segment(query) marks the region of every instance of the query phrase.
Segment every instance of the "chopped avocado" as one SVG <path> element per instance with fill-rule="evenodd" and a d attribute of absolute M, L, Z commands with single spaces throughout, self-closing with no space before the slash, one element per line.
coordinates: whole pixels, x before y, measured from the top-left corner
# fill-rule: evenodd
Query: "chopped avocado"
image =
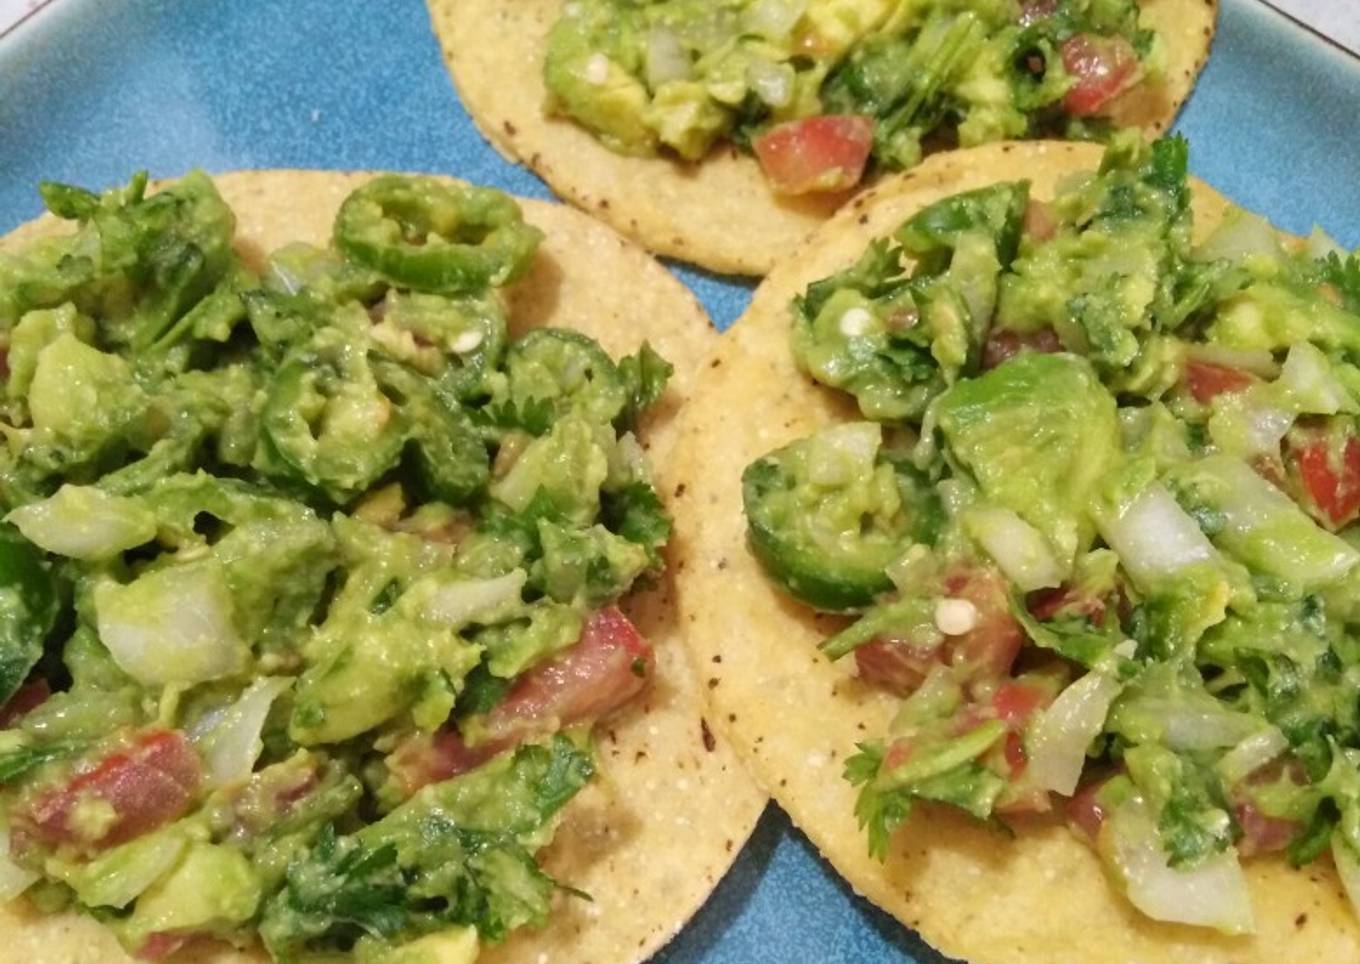
<path fill-rule="evenodd" d="M 236 256 L 235 217 L 207 176 L 197 173 L 149 192 L 146 174 L 102 195 L 69 185 L 43 184 L 43 200 L 72 230 L 0 255 L 0 324 L 9 358 L 0 407 L 0 813 L 0 897 L 30 893 L 44 912 L 69 908 L 99 919 L 138 957 L 167 956 L 187 940 L 266 945 L 278 962 L 319 959 L 465 964 L 519 927 L 547 924 L 558 884 L 538 865 L 561 811 L 593 776 L 589 729 L 639 691 L 652 653 L 617 606 L 643 578 L 660 573 L 671 529 L 646 460 L 645 413 L 662 395 L 672 366 L 645 342 L 620 359 L 580 332 L 534 327 L 503 289 L 526 272 L 543 236 L 507 194 L 431 178 L 379 175 L 342 200 L 330 244 L 290 244 L 247 265 Z"/>

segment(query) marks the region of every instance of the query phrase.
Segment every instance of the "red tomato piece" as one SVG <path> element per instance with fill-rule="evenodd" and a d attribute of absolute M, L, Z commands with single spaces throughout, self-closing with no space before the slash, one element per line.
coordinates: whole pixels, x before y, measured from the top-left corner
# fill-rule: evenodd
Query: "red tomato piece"
<path fill-rule="evenodd" d="M 148 936 L 136 953 L 136 957 L 141 960 L 155 961 L 164 959 L 176 953 L 191 939 L 191 935 L 179 934 L 168 932 L 157 932 Z"/>
<path fill-rule="evenodd" d="M 1236 845 L 1240 855 L 1245 856 L 1278 852 L 1285 849 L 1302 828 L 1298 821 L 1267 816 L 1249 802 L 1243 801 L 1236 805 L 1235 814 L 1243 835 Z"/>
<path fill-rule="evenodd" d="M 1103 619 L 1106 606 L 1105 601 L 1097 596 L 1081 593 L 1071 586 L 1061 586 L 1051 589 L 1038 590 L 1030 594 L 1026 601 L 1027 608 L 1034 617 L 1042 621 L 1050 620 L 1060 613 L 1083 616 L 1097 623 Z"/>
<path fill-rule="evenodd" d="M 860 181 L 873 144 L 874 122 L 872 118 L 856 115 L 822 115 L 778 125 L 754 141 L 752 146 L 766 177 L 777 192 L 788 194 L 841 191 L 852 187 Z"/>
<path fill-rule="evenodd" d="M 47 700 L 51 695 L 51 689 L 46 679 L 39 678 L 22 686 L 0 710 L 0 729 L 10 727 Z"/>
<path fill-rule="evenodd" d="M 489 712 L 483 720 L 484 739 L 475 747 L 468 747 L 460 734 L 450 728 L 431 737 L 416 737 L 395 751 L 389 764 L 395 777 L 412 793 L 426 784 L 445 780 L 472 769 L 530 736 L 602 717 L 625 705 L 645 687 L 654 669 L 654 652 L 625 615 L 614 606 L 593 613 L 577 643 L 560 656 L 523 674 L 503 701 Z"/>
<path fill-rule="evenodd" d="M 1202 404 L 1207 404 L 1219 395 L 1239 392 L 1251 386 L 1256 380 L 1250 373 L 1230 367 L 1206 362 L 1191 361 L 1186 364 L 1182 379 L 1185 386 L 1195 400 Z"/>
<path fill-rule="evenodd" d="M 1022 730 L 1036 711 L 1045 706 L 1053 700 L 1053 694 L 1038 687 L 1019 682 L 1005 682 L 997 688 L 992 698 L 992 707 L 997 718 L 1003 721 L 1013 731 Z"/>
<path fill-rule="evenodd" d="M 1063 99 L 1064 110 L 1075 116 L 1091 116 L 1100 113 L 1106 105 L 1135 81 L 1139 72 L 1139 64 L 1136 52 L 1122 36 L 1104 37 L 1079 32 L 1061 44 L 1060 54 L 1064 68 L 1074 82 Z"/>
<path fill-rule="evenodd" d="M 1021 776 L 1027 765 L 1027 756 L 1022 739 L 1018 733 L 1012 731 L 1007 733 L 1004 744 L 1004 758 L 1010 770 L 1011 780 Z"/>
<path fill-rule="evenodd" d="M 1291 440 L 1288 454 L 1309 498 L 1315 508 L 1312 514 L 1328 528 L 1339 529 L 1360 518 L 1360 440 L 1348 433 L 1342 438 L 1330 438 L 1323 433 L 1298 446 Z"/>
<path fill-rule="evenodd" d="M 127 746 L 117 750 L 80 769 L 65 783 L 43 792 L 13 815 L 13 824 L 17 837 L 52 846 L 70 845 L 88 852 L 120 844 L 175 820 L 190 808 L 202 782 L 201 762 L 185 734 L 177 730 L 150 730 L 140 734 Z M 79 819 L 81 807 L 101 803 L 106 805 L 107 820 L 100 820 L 96 833 Z"/>
<path fill-rule="evenodd" d="M 999 679 L 1008 675 L 1024 640 L 1022 628 L 1011 614 L 1006 581 L 995 571 L 988 568 L 977 568 L 956 573 L 946 578 L 946 590 L 951 596 L 968 600 L 977 609 L 978 617 L 974 628 L 967 633 L 950 638 L 947 642 L 951 663 L 964 666 L 971 677 L 979 679 Z"/>
<path fill-rule="evenodd" d="M 1056 333 L 1048 327 L 1031 333 L 1021 334 L 1006 330 L 997 330 L 992 332 L 984 344 L 982 354 L 982 368 L 991 369 L 996 367 L 1025 350 L 1046 353 L 1054 353 L 1062 350 L 1062 345 Z"/>
<path fill-rule="evenodd" d="M 1057 9 L 1057 0 L 1032 0 L 1022 4 L 1019 22 L 1021 26 L 1029 26 L 1053 15 Z"/>
<path fill-rule="evenodd" d="M 1098 837 L 1100 829 L 1107 814 L 1099 802 L 1098 795 L 1109 778 L 1092 781 L 1079 789 L 1076 794 L 1066 802 L 1065 811 L 1068 822 L 1084 834 L 1091 842 L 1095 842 Z"/>
<path fill-rule="evenodd" d="M 1051 205 L 1043 201 L 1031 198 L 1027 203 L 1023 221 L 1023 233 L 1039 241 L 1044 241 L 1049 239 L 1055 234 L 1058 224 Z"/>
<path fill-rule="evenodd" d="M 919 646 L 899 638 L 878 638 L 854 650 L 858 674 L 865 682 L 881 687 L 901 696 L 909 695 L 917 689 L 933 665 L 941 661 L 943 646 Z"/>

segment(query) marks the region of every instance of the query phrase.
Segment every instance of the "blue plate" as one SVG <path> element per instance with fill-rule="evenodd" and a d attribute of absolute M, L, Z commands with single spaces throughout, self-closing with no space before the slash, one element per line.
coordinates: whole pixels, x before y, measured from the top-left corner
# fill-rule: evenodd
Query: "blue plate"
<path fill-rule="evenodd" d="M 258 167 L 442 171 L 530 196 L 550 196 L 536 177 L 508 164 L 483 142 L 454 96 L 421 0 L 291 0 L 287 3 L 243 3 L 226 0 L 61 0 L 0 41 L 0 233 L 41 212 L 34 185 L 43 178 L 107 187 L 141 166 L 168 177 L 197 166 L 214 171 Z M 1321 225 L 1347 247 L 1360 246 L 1360 62 L 1254 0 L 1225 0 L 1213 57 L 1176 128 L 1192 140 L 1191 169 L 1224 192 L 1296 233 Z M 941 962 L 917 937 L 853 895 L 780 811 L 770 808 L 737 865 L 705 908 L 659 959 L 674 964 L 751 964 L 799 962 Z M 678 267 L 721 328 L 731 324 L 749 301 L 750 287 Z"/>

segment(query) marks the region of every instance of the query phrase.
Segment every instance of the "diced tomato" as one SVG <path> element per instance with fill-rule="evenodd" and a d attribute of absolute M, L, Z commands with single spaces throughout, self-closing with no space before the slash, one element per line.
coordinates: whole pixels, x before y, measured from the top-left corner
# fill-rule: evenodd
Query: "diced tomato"
<path fill-rule="evenodd" d="M 1071 586 L 1061 586 L 1054 588 L 1035 591 L 1027 596 L 1026 605 L 1030 613 L 1037 619 L 1044 621 L 1052 619 L 1060 613 L 1067 615 L 1082 616 L 1098 623 L 1103 619 L 1106 607 L 1105 601 L 1099 597 L 1088 593 L 1083 593 Z"/>
<path fill-rule="evenodd" d="M 898 738 L 891 743 L 883 761 L 883 769 L 890 771 L 906 763 L 914 751 L 914 745 L 910 740 L 903 738 Z"/>
<path fill-rule="evenodd" d="M 903 697 L 915 691 L 928 673 L 932 665 L 939 663 L 945 648 L 939 645 L 927 646 L 915 645 L 906 640 L 895 638 L 878 638 L 854 650 L 858 674 L 865 682 L 882 687 Z"/>
<path fill-rule="evenodd" d="M 874 122 L 871 118 L 858 115 L 821 115 L 779 125 L 754 141 L 752 146 L 766 176 L 775 190 L 785 194 L 840 191 L 852 187 L 860 181 L 873 143 Z"/>
<path fill-rule="evenodd" d="M 1061 59 L 1067 73 L 1075 82 L 1064 97 L 1063 108 L 1073 116 L 1092 116 L 1100 113 L 1106 105 L 1135 81 L 1139 73 L 1139 64 L 1136 52 L 1122 36 L 1104 37 L 1078 32 L 1060 46 Z"/>
<path fill-rule="evenodd" d="M 983 347 L 982 356 L 982 368 L 991 369 L 996 367 L 1025 350 L 1046 353 L 1052 353 L 1062 351 L 1062 345 L 1056 333 L 1048 327 L 1031 333 L 1021 334 L 1006 330 L 995 330 L 989 336 Z"/>
<path fill-rule="evenodd" d="M 1091 782 L 1078 789 L 1077 793 L 1066 802 L 1065 811 L 1068 821 L 1093 842 L 1097 839 L 1104 820 L 1107 815 L 1098 798 L 1101 790 L 1109 778 Z"/>
<path fill-rule="evenodd" d="M 1243 835 L 1236 845 L 1239 853 L 1243 856 L 1277 852 L 1285 849 L 1301 829 L 1299 821 L 1266 816 L 1251 802 L 1241 801 L 1235 807 L 1235 814 Z"/>
<path fill-rule="evenodd" d="M 1029 26 L 1053 15 L 1057 9 L 1057 0 L 1031 0 L 1022 5 L 1019 20 L 1020 26 Z"/>
<path fill-rule="evenodd" d="M 176 953 L 191 939 L 191 935 L 163 932 L 157 932 L 148 936 L 136 953 L 136 957 L 141 960 L 155 961 L 164 959 Z"/>
<path fill-rule="evenodd" d="M 975 679 L 998 679 L 1007 676 L 1021 648 L 1024 637 L 1021 627 L 1011 614 L 1006 581 L 995 571 L 989 568 L 976 568 L 955 573 L 946 579 L 946 590 L 951 596 L 966 599 L 977 609 L 978 618 L 974 628 L 967 633 L 949 638 L 950 663 L 964 666 L 969 676 Z"/>
<path fill-rule="evenodd" d="M 1014 732 L 1023 729 L 1035 712 L 1053 700 L 1053 694 L 1039 687 L 1021 682 L 1008 681 L 998 687 L 992 697 L 992 706 L 997 718 L 1005 722 Z"/>
<path fill-rule="evenodd" d="M 1050 239 L 1056 231 L 1058 222 L 1053 213 L 1051 205 L 1043 201 L 1031 198 L 1027 203 L 1023 221 L 1023 233 L 1028 236 L 1038 241 L 1044 241 Z"/>
<path fill-rule="evenodd" d="M 51 695 L 51 689 L 46 679 L 39 678 L 22 686 L 0 710 L 0 729 L 10 727 L 47 700 Z"/>
<path fill-rule="evenodd" d="M 560 656 L 533 669 L 520 678 L 504 700 L 486 715 L 482 722 L 483 738 L 476 747 L 468 747 L 460 734 L 449 729 L 429 737 L 417 737 L 396 750 L 388 763 L 394 775 L 409 792 L 467 771 L 529 737 L 563 726 L 599 719 L 624 705 L 645 687 L 654 669 L 654 653 L 624 613 L 612 606 L 592 614 L 577 643 Z"/>
<path fill-rule="evenodd" d="M 138 735 L 128 746 L 110 753 L 77 772 L 63 784 L 42 793 L 12 815 L 16 838 L 54 846 L 69 845 L 86 852 L 117 845 L 173 821 L 189 809 L 202 783 L 202 766 L 185 733 L 175 730 L 149 730 Z"/>
<path fill-rule="evenodd" d="M 1027 765 L 1027 756 L 1022 737 L 1017 733 L 1012 731 L 1007 733 L 1004 744 L 1004 757 L 1013 778 L 1020 776 L 1023 772 Z"/>
<path fill-rule="evenodd" d="M 1320 431 L 1289 437 L 1288 454 L 1293 469 L 1303 486 L 1311 514 L 1330 529 L 1339 529 L 1360 518 L 1360 440 L 1348 431 L 1343 435 Z"/>
<path fill-rule="evenodd" d="M 1194 399 L 1202 404 L 1207 404 L 1219 395 L 1239 392 L 1251 386 L 1257 380 L 1249 373 L 1236 368 L 1205 362 L 1191 361 L 1186 364 L 1182 381 Z"/>

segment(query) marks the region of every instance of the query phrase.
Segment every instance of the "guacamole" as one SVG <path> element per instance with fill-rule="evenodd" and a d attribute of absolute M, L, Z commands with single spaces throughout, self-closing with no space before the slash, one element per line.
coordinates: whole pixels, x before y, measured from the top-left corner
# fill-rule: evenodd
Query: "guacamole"
<path fill-rule="evenodd" d="M 697 162 L 721 140 L 754 151 L 774 189 L 787 193 L 842 190 L 858 182 L 868 160 L 875 170 L 896 170 L 914 166 L 927 149 L 1036 136 L 1095 137 L 1107 133 L 1112 102 L 1136 85 L 1156 82 L 1164 57 L 1156 34 L 1141 27 L 1135 0 L 927 0 L 911 3 L 855 0 L 570 0 L 550 34 L 544 65 L 549 110 L 577 121 L 617 153 L 647 156 L 663 151 Z"/>
<path fill-rule="evenodd" d="M 144 174 L 108 194 L 44 183 L 46 206 L 75 229 L 0 256 L 0 330 L 5 350 L 0 478 L 0 900 L 25 895 L 41 910 L 79 909 L 108 925 L 132 954 L 155 959 L 199 939 L 263 944 L 280 962 L 342 951 L 370 961 L 467 961 L 517 928 L 544 924 L 559 884 L 537 865 L 562 809 L 595 773 L 589 727 L 645 688 L 655 666 L 651 648 L 615 603 L 658 570 L 670 529 L 634 431 L 671 372 L 649 345 L 618 361 L 578 332 L 544 327 L 512 339 L 503 289 L 526 271 L 542 236 L 503 193 L 416 177 L 377 176 L 344 200 L 329 247 L 289 244 L 254 266 L 234 248 L 235 217 L 207 176 L 195 172 L 151 195 Z"/>
<path fill-rule="evenodd" d="M 1236 208 L 1202 244 L 1192 244 L 1186 142 L 1117 135 L 1097 170 L 1065 181 L 1051 201 L 1031 197 L 1027 181 L 1001 182 L 927 205 L 841 272 L 809 285 L 791 306 L 793 357 L 806 376 L 852 400 L 860 417 L 841 421 L 752 461 L 742 479 L 749 548 L 767 576 L 787 594 L 820 612 L 844 616 L 820 647 L 826 659 L 851 661 L 860 680 L 901 700 L 886 732 L 868 733 L 844 766 L 871 854 L 887 857 L 895 831 L 926 805 L 947 805 L 997 827 L 1024 815 L 1055 813 L 1099 854 L 1113 883 L 1148 917 L 1241 935 L 1255 926 L 1241 859 L 1277 853 L 1299 866 L 1330 856 L 1351 899 L 1360 908 L 1360 635 L 1360 424 L 1360 253 L 1346 253 L 1319 232 L 1305 241 L 1283 236 L 1257 216 Z"/>

